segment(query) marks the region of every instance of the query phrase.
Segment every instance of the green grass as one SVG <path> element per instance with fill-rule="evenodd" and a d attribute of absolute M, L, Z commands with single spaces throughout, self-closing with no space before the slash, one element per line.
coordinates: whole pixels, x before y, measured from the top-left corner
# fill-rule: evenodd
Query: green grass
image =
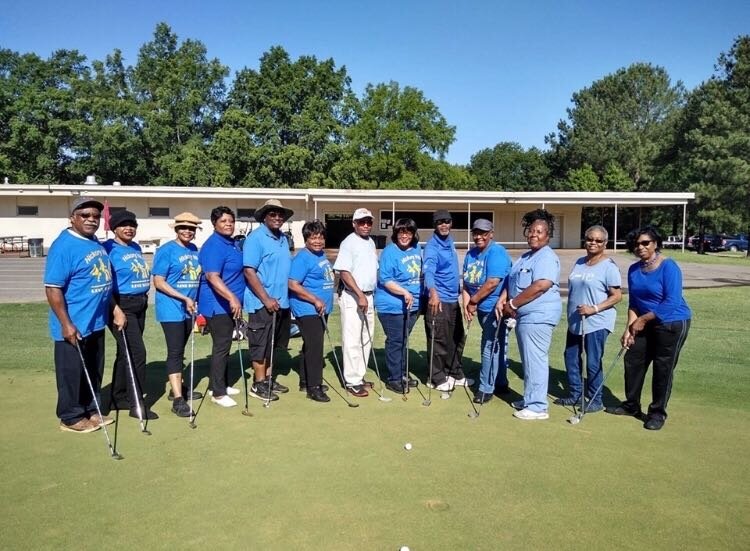
<path fill-rule="evenodd" d="M 154 436 L 140 435 L 136 421 L 124 416 L 120 421 L 118 447 L 126 459 L 118 463 L 108 458 L 103 434 L 75 435 L 58 432 L 54 413 L 56 392 L 44 305 L 0 305 L 6 338 L 0 351 L 2 476 L 0 482 L 3 548 L 78 548 L 355 549 L 451 549 L 743 549 L 750 538 L 750 483 L 746 465 L 750 444 L 750 418 L 744 395 L 749 383 L 746 288 L 688 291 L 695 318 L 677 370 L 668 423 L 661 432 L 647 432 L 633 419 L 594 414 L 575 427 L 565 422 L 572 412 L 552 405 L 550 421 L 526 423 L 514 419 L 506 402 L 493 399 L 474 421 L 466 416 L 471 407 L 461 391 L 445 402 L 434 393 L 432 407 L 423 408 L 419 394 L 387 404 L 367 397 L 358 409 L 349 409 L 332 393 L 331 404 L 315 404 L 296 391 L 296 373 L 281 377 L 293 390 L 265 411 L 257 400 L 251 402 L 252 418 L 241 416 L 239 408 L 224 410 L 205 403 L 194 430 L 170 413 L 164 390 L 164 337 L 152 318 L 147 328 L 149 393 L 161 418 L 149 424 Z M 564 323 L 557 328 L 551 356 L 551 394 L 560 394 Z M 424 332 L 419 322 L 411 339 L 414 352 L 411 359 L 420 376 L 425 373 Z M 204 390 L 210 338 L 197 338 L 199 389 Z M 612 403 L 622 396 L 622 372 L 620 366 L 607 384 L 606 402 Z M 479 333 L 473 327 L 467 348 L 469 370 L 477 370 Z M 278 365 L 283 373 L 295 366 L 299 340 L 293 340 L 290 352 Z M 517 392 L 523 389 L 515 360 L 510 385 Z M 606 353 L 607 366 L 617 351 L 616 332 Z M 106 381 L 115 347 L 109 336 Z M 338 318 L 333 316 L 330 329 L 338 342 Z M 378 325 L 377 349 L 382 350 L 382 333 Z M 406 441 L 414 443 L 412 452 L 402 450 Z M 510 358 L 519 358 L 514 339 Z M 336 380 L 330 365 L 325 377 Z"/>
<path fill-rule="evenodd" d="M 750 263 L 750 259 L 746 257 L 744 252 L 739 252 L 733 253 L 728 251 L 722 252 L 699 254 L 693 251 L 687 251 L 683 252 L 679 250 L 664 250 L 663 248 L 662 253 L 674 259 L 679 262 L 688 262 L 692 263 L 713 265 L 717 264 L 747 267 Z"/>

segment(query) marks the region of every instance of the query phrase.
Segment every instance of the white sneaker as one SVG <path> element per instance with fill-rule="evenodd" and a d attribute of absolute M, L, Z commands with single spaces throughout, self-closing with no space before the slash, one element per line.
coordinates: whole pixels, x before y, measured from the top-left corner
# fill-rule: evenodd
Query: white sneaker
<path fill-rule="evenodd" d="M 525 408 L 525 404 L 524 400 L 518 400 L 520 401 L 515 401 L 511 403 L 511 407 L 512 407 L 517 410 L 522 410 Z"/>
<path fill-rule="evenodd" d="M 233 387 L 227 387 L 226 390 L 226 395 L 231 396 L 240 394 L 242 392 L 238 389 Z"/>
<path fill-rule="evenodd" d="M 452 377 L 449 376 L 448 381 L 452 383 L 453 386 L 463 386 L 470 387 L 474 384 L 475 380 L 465 377 L 460 379 L 456 379 Z"/>
<path fill-rule="evenodd" d="M 445 382 L 435 387 L 434 388 L 439 391 L 444 392 L 449 392 L 453 390 L 453 385 L 451 381 L 450 380 L 446 380 Z"/>
<path fill-rule="evenodd" d="M 211 400 L 214 404 L 215 403 L 220 406 L 227 408 L 237 406 L 236 401 L 231 398 L 227 395 L 218 398 L 212 397 Z"/>
<path fill-rule="evenodd" d="M 514 417 L 523 420 L 544 420 L 549 419 L 549 414 L 546 412 L 536 412 L 526 408 L 521 410 L 514 412 Z"/>

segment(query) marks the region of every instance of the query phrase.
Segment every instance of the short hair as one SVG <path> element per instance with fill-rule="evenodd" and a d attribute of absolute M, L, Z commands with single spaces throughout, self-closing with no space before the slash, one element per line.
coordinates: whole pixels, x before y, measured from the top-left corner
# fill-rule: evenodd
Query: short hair
<path fill-rule="evenodd" d="M 606 241 L 608 241 L 608 233 L 606 229 L 602 226 L 600 225 L 593 225 L 586 229 L 584 233 L 584 237 L 588 236 L 590 232 L 599 232 L 603 234 L 605 242 Z"/>
<path fill-rule="evenodd" d="M 214 225 L 223 215 L 228 214 L 235 220 L 235 216 L 234 212 L 231 208 L 224 206 L 218 206 L 211 210 L 210 216 L 211 224 Z"/>
<path fill-rule="evenodd" d="M 410 218 L 401 218 L 396 221 L 393 227 L 391 239 L 393 243 L 398 243 L 398 233 L 403 230 L 405 230 L 413 234 L 410 246 L 415 246 L 419 241 L 417 226 L 415 221 Z"/>
<path fill-rule="evenodd" d="M 302 231 L 303 239 L 306 241 L 309 237 L 320 234 L 325 238 L 326 236 L 326 228 L 323 222 L 318 219 L 306 222 L 303 226 Z"/>
<path fill-rule="evenodd" d="M 525 236 L 529 229 L 536 221 L 541 221 L 545 222 L 548 228 L 548 233 L 549 237 L 553 237 L 554 233 L 554 221 L 555 217 L 545 209 L 535 209 L 535 210 L 528 212 L 523 216 L 521 224 L 524 230 L 524 234 Z"/>
<path fill-rule="evenodd" d="M 656 251 L 660 250 L 663 244 L 663 238 L 657 228 L 651 225 L 648 225 L 635 229 L 628 233 L 625 241 L 627 250 L 631 253 L 635 252 L 638 239 L 641 235 L 648 235 L 650 239 L 656 242 Z"/>

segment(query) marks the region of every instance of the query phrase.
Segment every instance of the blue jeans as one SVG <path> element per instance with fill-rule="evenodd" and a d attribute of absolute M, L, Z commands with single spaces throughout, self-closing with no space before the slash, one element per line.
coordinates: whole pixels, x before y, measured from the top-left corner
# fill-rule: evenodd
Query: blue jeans
<path fill-rule="evenodd" d="M 398 382 L 402 380 L 406 377 L 406 359 L 408 352 L 406 345 L 406 338 L 411 332 L 418 318 L 418 312 L 412 312 L 408 319 L 408 324 L 406 314 L 394 314 L 378 313 L 378 318 L 383 328 L 385 336 L 385 353 L 386 365 L 388 369 L 388 381 L 393 382 Z"/>
<path fill-rule="evenodd" d="M 494 393 L 497 378 L 497 386 L 503 386 L 508 384 L 507 375 L 507 333 L 504 320 L 498 332 L 498 322 L 494 310 L 490 312 L 478 312 L 478 319 L 482 329 L 481 349 L 482 357 L 478 390 L 490 394 Z"/>
<path fill-rule="evenodd" d="M 524 373 L 524 404 L 526 408 L 536 412 L 546 412 L 548 408 L 547 396 L 549 377 L 549 353 L 554 325 L 541 323 L 525 323 L 519 322 L 516 327 L 516 332 Z"/>
<path fill-rule="evenodd" d="M 582 378 L 582 340 L 585 348 L 586 359 L 587 386 L 585 395 L 588 400 L 592 399 L 594 394 L 601 384 L 603 379 L 602 362 L 605 345 L 610 332 L 606 329 L 601 329 L 585 335 L 583 339 L 581 335 L 576 335 L 568 331 L 564 356 L 566 370 L 569 387 L 569 394 L 572 399 L 579 400 L 582 392 L 583 383 Z M 601 390 L 596 397 L 595 401 L 590 403 L 588 407 L 599 407 L 602 403 L 602 395 Z"/>

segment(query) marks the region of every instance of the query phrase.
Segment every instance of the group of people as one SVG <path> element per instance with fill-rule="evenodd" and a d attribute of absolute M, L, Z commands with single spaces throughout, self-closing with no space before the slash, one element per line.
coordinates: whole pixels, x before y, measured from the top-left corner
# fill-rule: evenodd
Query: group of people
<path fill-rule="evenodd" d="M 373 352 L 376 314 L 384 335 L 386 372 L 380 382 L 393 392 L 405 394 L 419 384 L 409 371 L 409 337 L 420 315 L 424 318 L 429 364 L 428 385 L 442 392 L 475 385 L 461 365 L 466 338 L 475 320 L 481 331 L 481 366 L 472 401 L 481 405 L 509 391 L 507 372 L 508 333 L 515 327 L 523 374 L 523 399 L 512 403 L 515 417 L 524 421 L 548 419 L 549 350 L 554 329 L 562 317 L 559 259 L 548 243 L 554 234 L 554 216 L 540 208 L 524 215 L 522 222 L 529 249 L 513 262 L 505 248 L 495 241 L 492 221 L 478 218 L 471 226 L 472 246 L 461 266 L 452 234 L 452 213 L 440 209 L 433 214 L 434 231 L 422 248 L 415 221 L 405 217 L 394 222 L 390 242 L 379 257 L 371 234 L 374 218 L 367 208 L 356 208 L 352 218 L 353 231 L 342 243 L 333 266 L 325 254 L 326 226 L 316 219 L 302 226 L 305 247 L 293 256 L 281 226 L 294 214 L 277 200 L 268 200 L 254 214 L 261 226 L 244 239 L 235 238 L 235 213 L 225 205 L 214 208 L 209 216 L 214 231 L 199 250 L 193 242 L 203 220 L 190 212 L 180 213 L 171 224 L 176 238 L 158 247 L 150 269 L 135 238 L 138 224 L 135 214 L 124 209 L 114 213 L 109 221 L 114 237 L 101 245 L 95 236 L 104 206 L 97 200 L 79 197 L 70 213 L 70 226 L 62 232 L 49 249 L 44 282 L 50 307 L 50 331 L 54 341 L 60 429 L 72 432 L 91 432 L 113 421 L 96 408 L 104 367 L 104 329 L 108 326 L 117 343 L 111 391 L 112 406 L 141 419 L 158 418 L 142 400 L 147 361 L 143 337 L 150 286 L 155 288 L 156 319 L 162 327 L 167 347 L 166 367 L 173 413 L 184 418 L 194 415 L 190 402 L 203 396 L 183 383 L 184 357 L 198 315 L 205 318 L 212 341 L 208 390 L 215 405 L 233 408 L 240 390 L 228 385 L 227 369 L 233 340 L 246 338 L 253 373 L 248 395 L 270 402 L 289 391 L 273 374 L 273 349 L 287 348 L 292 315 L 304 339 L 299 362 L 299 389 L 315 402 L 330 402 L 323 379 L 325 337 L 328 332 L 327 320 L 337 297 L 341 320 L 342 382 L 349 394 L 364 399 L 374 388 L 365 378 Z M 648 226 L 629 235 L 628 247 L 639 259 L 628 271 L 629 303 L 626 329 L 620 341 L 625 353 L 625 401 L 610 410 L 615 414 L 642 417 L 640 398 L 646 372 L 653 363 L 652 401 L 643 420 L 646 429 L 658 430 L 664 425 L 674 369 L 689 328 L 691 313 L 682 296 L 681 271 L 675 262 L 660 255 L 661 235 Z M 554 401 L 563 406 L 579 405 L 589 414 L 603 409 L 603 354 L 608 335 L 615 329 L 616 305 L 622 299 L 620 271 L 606 254 L 607 230 L 594 225 L 585 231 L 586 256 L 577 260 L 568 278 L 567 335 L 564 356 L 569 394 Z M 588 385 L 581 383 L 584 368 Z"/>

